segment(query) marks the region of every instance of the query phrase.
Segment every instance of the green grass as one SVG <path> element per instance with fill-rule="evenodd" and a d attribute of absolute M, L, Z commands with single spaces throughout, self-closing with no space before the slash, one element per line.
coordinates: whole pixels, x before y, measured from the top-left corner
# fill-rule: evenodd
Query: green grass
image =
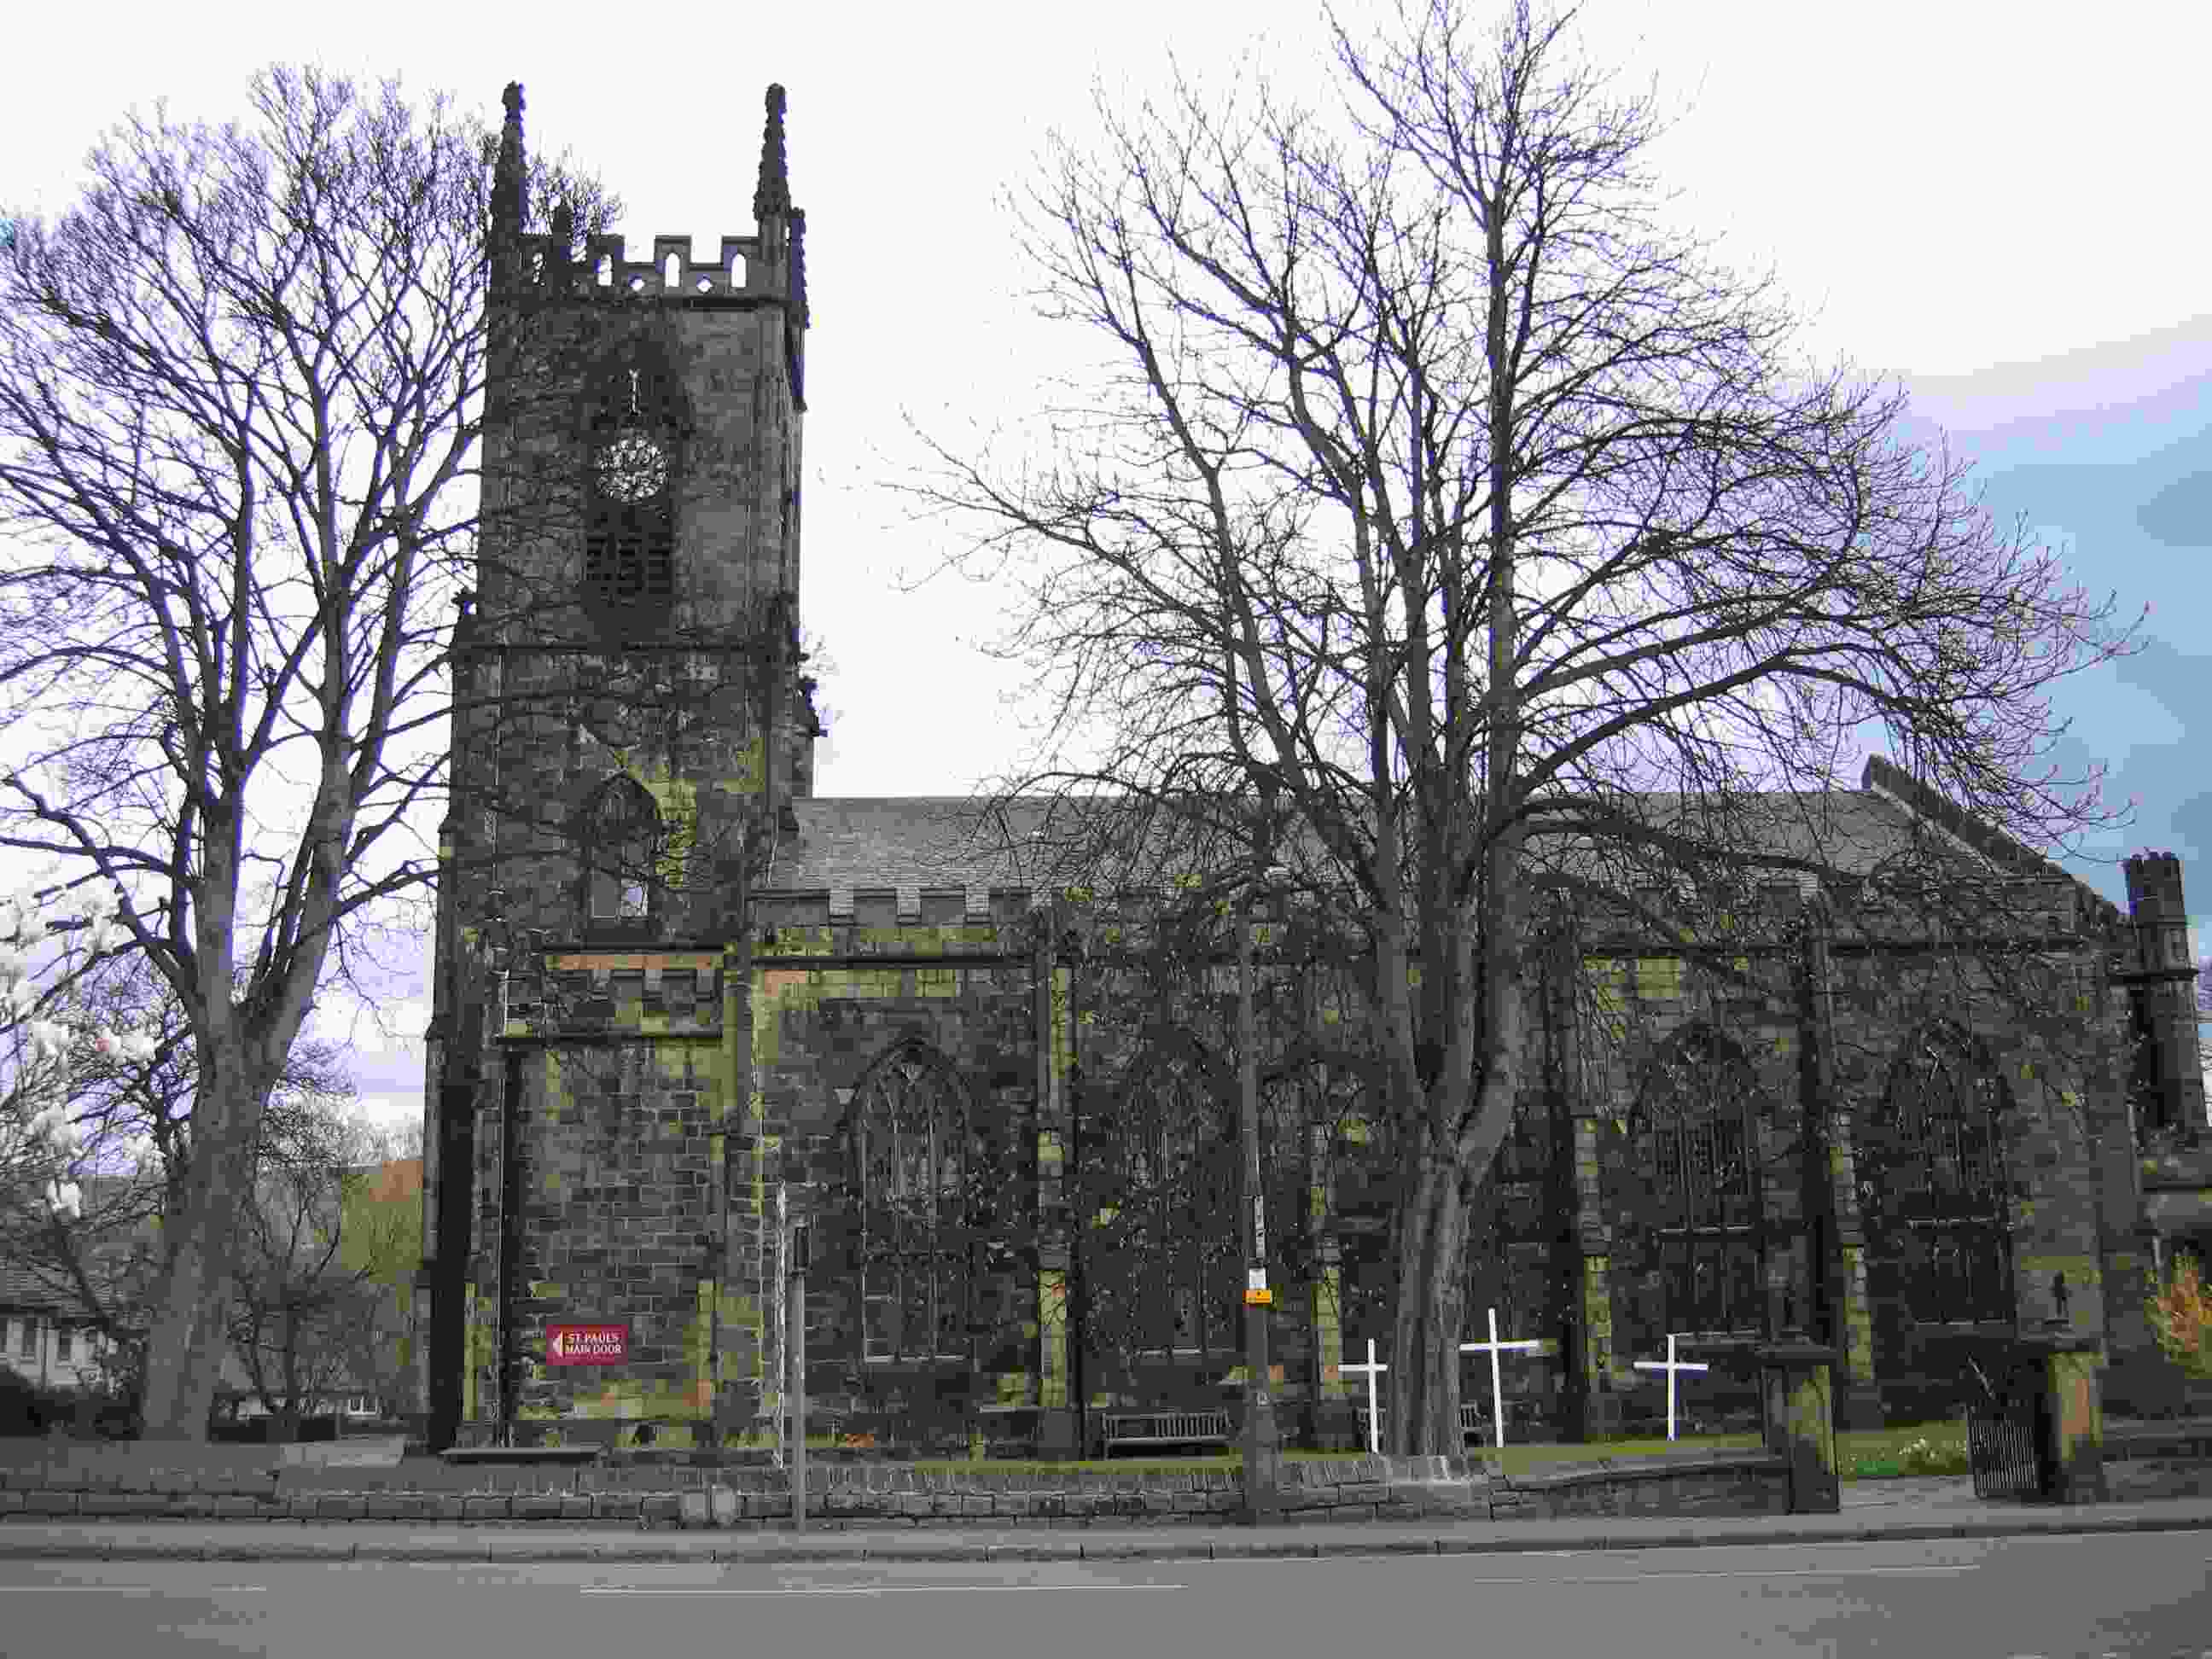
<path fill-rule="evenodd" d="M 726 1435 L 722 1443 L 724 1449 L 771 1450 L 781 1443 L 770 1435 Z M 829 1450 L 844 1448 L 846 1443 L 842 1437 L 833 1435 L 810 1435 L 805 1439 L 809 1450 Z"/>
<path fill-rule="evenodd" d="M 1534 1443 L 1518 1445 L 1510 1442 L 1501 1450 L 1487 1447 L 1470 1449 L 1472 1453 L 1498 1467 L 1509 1477 L 1537 1472 L 1558 1465 L 1699 1450 L 1709 1451 L 1757 1449 L 1762 1443 L 1761 1436 L 1749 1432 L 1683 1437 L 1671 1443 L 1662 1436 L 1589 1443 Z"/>
<path fill-rule="evenodd" d="M 1966 1474 L 1967 1468 L 1963 1434 L 1955 1421 L 1838 1434 L 1837 1450 L 1844 1480 L 1875 1480 L 1930 1474 Z M 1503 1472 L 1510 1477 L 1560 1464 L 1698 1449 L 1714 1450 L 1755 1449 L 1763 1443 L 1757 1434 L 1734 1434 L 1684 1438 L 1671 1443 L 1660 1437 L 1580 1444 L 1558 1443 L 1507 1444 L 1503 1452 Z M 1482 1448 L 1481 1455 L 1496 1461 L 1499 1454 Z"/>
<path fill-rule="evenodd" d="M 1873 1480 L 1935 1474 L 1965 1474 L 1968 1470 L 1964 1431 L 1954 1420 L 1838 1434 L 1838 1457 L 1845 1480 Z"/>

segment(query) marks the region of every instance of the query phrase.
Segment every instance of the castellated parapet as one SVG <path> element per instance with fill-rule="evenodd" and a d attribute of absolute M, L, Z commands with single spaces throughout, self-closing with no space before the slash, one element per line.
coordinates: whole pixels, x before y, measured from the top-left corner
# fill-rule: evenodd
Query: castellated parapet
<path fill-rule="evenodd" d="M 763 251 L 761 236 L 723 236 L 714 260 L 697 260 L 693 237 L 655 235 L 650 260 L 638 261 L 628 258 L 626 237 L 612 233 L 586 237 L 583 259 L 577 261 L 562 293 L 582 298 L 600 292 L 651 300 L 691 300 L 700 298 L 781 300 L 787 297 L 781 263 Z M 525 234 L 520 246 L 532 259 L 531 274 L 541 284 L 556 279 L 564 252 L 550 234 Z"/>
<path fill-rule="evenodd" d="M 713 262 L 699 261 L 689 236 L 655 236 L 650 262 L 631 261 L 622 235 L 608 232 L 587 237 L 581 261 L 573 258 L 573 230 L 563 209 L 550 234 L 527 234 L 523 228 L 520 87 L 507 88 L 508 122 L 495 197 L 498 227 L 520 258 L 515 274 L 525 287 L 551 288 L 570 297 L 612 296 L 704 303 L 782 301 L 791 305 L 797 326 L 806 326 L 804 250 L 805 213 L 793 205 L 789 189 L 785 129 L 786 93 L 780 84 L 767 88 L 763 143 L 753 203 L 757 230 L 752 236 L 724 236 Z"/>

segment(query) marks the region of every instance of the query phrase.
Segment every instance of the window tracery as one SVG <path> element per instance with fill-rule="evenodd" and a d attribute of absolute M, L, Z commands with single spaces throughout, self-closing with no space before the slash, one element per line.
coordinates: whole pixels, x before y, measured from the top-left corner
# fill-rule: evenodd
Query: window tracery
<path fill-rule="evenodd" d="M 854 1094 L 852 1117 L 860 1205 L 861 1353 L 865 1361 L 970 1362 L 979 1246 L 989 1231 L 989 1188 L 1001 1180 L 981 1145 L 966 1092 L 943 1058 L 916 1044 L 907 1044 L 872 1067 Z"/>
<path fill-rule="evenodd" d="M 1632 1246 L 1659 1290 L 1662 1329 L 1680 1333 L 1758 1333 L 1767 1322 L 1764 1276 L 1765 1218 L 1762 1174 L 1764 1111 L 1750 1068 L 1739 1050 L 1707 1026 L 1692 1026 L 1669 1043 L 1649 1070 L 1629 1125 L 1632 1158 L 1649 1175 Z"/>
<path fill-rule="evenodd" d="M 610 781 L 593 794 L 584 815 L 585 890 L 586 921 L 592 924 L 644 923 L 653 918 L 659 862 L 665 850 L 664 826 L 657 804 L 638 781 L 623 775 Z"/>
<path fill-rule="evenodd" d="M 2015 1318 L 2004 1129 L 2008 1095 L 2002 1079 L 1980 1045 L 1948 1024 L 1924 1027 L 1910 1039 L 1892 1066 L 1879 1114 L 1868 1124 L 1861 1154 L 1868 1167 L 1860 1193 L 1881 1243 L 1881 1258 L 1911 1319 L 1923 1325 L 2012 1321 Z"/>
<path fill-rule="evenodd" d="M 1086 1283 L 1091 1289 L 1092 1334 L 1102 1346 L 1127 1358 L 1224 1354 L 1237 1343 L 1227 1309 L 1241 1304 L 1238 1284 L 1243 1251 L 1237 1201 L 1240 1145 L 1234 1126 L 1206 1079 L 1188 1063 L 1169 1060 L 1140 1066 L 1097 1133 L 1096 1156 L 1083 1172 L 1089 1224 Z"/>
<path fill-rule="evenodd" d="M 1558 1231 L 1551 1182 L 1553 1134 L 1550 1101 L 1540 1088 L 1524 1090 L 1516 1099 L 1512 1125 L 1486 1177 L 1471 1184 L 1462 1263 L 1462 1313 L 1471 1334 L 1486 1326 L 1487 1309 L 1498 1309 L 1501 1330 L 1517 1335 L 1529 1334 L 1551 1311 L 1544 1287 L 1553 1269 L 1549 1255 Z"/>

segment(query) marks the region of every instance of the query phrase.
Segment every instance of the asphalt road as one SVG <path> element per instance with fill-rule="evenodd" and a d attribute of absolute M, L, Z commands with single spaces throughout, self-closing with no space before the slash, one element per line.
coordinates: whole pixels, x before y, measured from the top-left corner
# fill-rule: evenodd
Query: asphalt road
<path fill-rule="evenodd" d="M 1895 1655 L 1949 1659 L 2212 1659 L 2212 1532 L 1604 1552 L 1205 1562 L 779 1565 L 0 1562 L 0 1655 L 229 1654 L 319 1659 L 370 1656 L 642 1659 L 665 1653 L 835 1656 L 894 1652 L 985 1658 L 1154 1659 L 1428 1655 L 1570 1656 Z"/>

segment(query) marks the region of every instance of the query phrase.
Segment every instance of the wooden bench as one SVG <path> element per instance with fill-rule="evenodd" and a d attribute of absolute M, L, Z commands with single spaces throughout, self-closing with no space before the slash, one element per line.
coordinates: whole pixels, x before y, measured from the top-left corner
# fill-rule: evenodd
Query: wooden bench
<path fill-rule="evenodd" d="M 1145 1447 L 1228 1446 L 1233 1438 L 1229 1413 L 1224 1411 L 1196 1411 L 1112 1414 L 1103 1419 L 1103 1454 L 1110 1459 L 1117 1447 Z"/>

